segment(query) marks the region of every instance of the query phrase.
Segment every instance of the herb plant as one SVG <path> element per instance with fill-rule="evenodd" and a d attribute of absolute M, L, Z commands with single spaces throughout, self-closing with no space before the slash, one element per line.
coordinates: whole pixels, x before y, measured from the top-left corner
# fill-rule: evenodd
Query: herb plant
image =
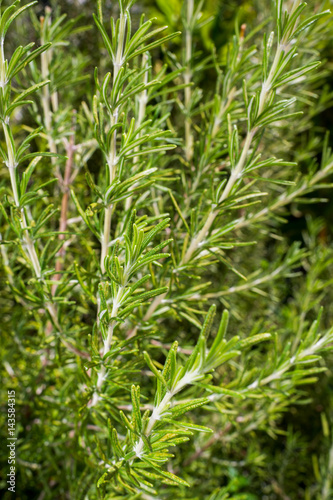
<path fill-rule="evenodd" d="M 120 0 L 114 4 L 86 2 L 89 13 L 82 19 L 63 15 L 57 5 L 39 12 L 37 2 L 2 5 L 0 23 L 1 196 L 2 320 L 3 391 L 16 390 L 17 498 L 54 499 L 235 499 L 287 498 L 328 499 L 332 493 L 332 447 L 329 443 L 329 410 L 321 414 L 326 445 L 321 457 L 313 456 L 314 478 L 289 478 L 289 472 L 272 473 L 267 456 L 266 443 L 281 440 L 283 420 L 291 409 L 310 403 L 309 391 L 330 365 L 333 335 L 331 306 L 332 250 L 322 236 L 326 223 L 308 213 L 301 241 L 289 242 L 283 230 L 290 214 L 301 214 L 303 204 L 324 202 L 321 192 L 330 193 L 333 158 L 327 133 L 314 127 L 316 117 L 332 103 L 332 93 L 323 86 L 329 67 L 320 61 L 326 35 L 333 29 L 328 2 L 275 1 L 252 28 L 236 20 L 233 38 L 218 48 L 209 37 L 211 3 L 193 0 L 154 3 L 158 20 L 148 20 L 140 0 Z M 297 440 L 289 428 L 285 456 Z M 3 477 L 4 498 L 11 498 L 6 486 L 6 464 Z M 204 53 L 196 51 L 205 36 Z M 161 24 L 170 17 L 172 29 Z"/>

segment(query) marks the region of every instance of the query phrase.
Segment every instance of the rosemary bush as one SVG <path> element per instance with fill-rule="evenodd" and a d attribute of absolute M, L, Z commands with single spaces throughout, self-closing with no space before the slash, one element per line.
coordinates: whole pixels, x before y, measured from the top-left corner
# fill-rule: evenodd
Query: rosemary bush
<path fill-rule="evenodd" d="M 325 62 L 332 25 L 328 0 L 307 5 L 299 0 L 245 3 L 228 39 L 217 35 L 219 2 L 191 0 L 147 3 L 125 0 L 111 2 L 80 2 L 81 17 L 71 18 L 72 8 L 15 1 L 1 7 L 0 31 L 1 201 L 1 292 L 3 443 L 7 438 L 7 390 L 16 392 L 16 494 L 19 499 L 175 499 L 244 500 L 289 498 L 332 499 L 333 449 L 331 431 L 333 415 L 328 386 L 333 336 L 331 301 L 333 252 L 327 221 L 303 206 L 319 206 L 330 197 L 333 156 L 326 131 L 317 125 L 319 116 L 332 105 L 333 94 L 325 84 L 331 67 Z M 316 423 L 317 451 L 296 427 L 304 412 Z M 3 449 L 2 483 L 4 498 L 12 498 L 7 483 L 7 449 Z M 292 239 L 286 229 L 292 218 L 304 221 L 302 232 Z M 316 392 L 326 395 L 316 411 Z"/>

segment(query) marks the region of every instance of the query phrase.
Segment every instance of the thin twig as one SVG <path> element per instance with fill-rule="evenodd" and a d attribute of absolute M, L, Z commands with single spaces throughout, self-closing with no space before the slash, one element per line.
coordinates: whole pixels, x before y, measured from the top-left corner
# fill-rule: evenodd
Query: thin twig
<path fill-rule="evenodd" d="M 67 221 L 69 194 L 70 181 L 74 158 L 75 133 L 76 123 L 76 110 L 73 110 L 73 115 L 70 139 L 67 143 L 66 151 L 67 159 L 65 169 L 63 185 L 63 194 L 61 206 L 61 211 L 59 227 L 59 240 L 65 240 L 65 232 L 67 228 Z M 58 252 L 58 257 L 56 261 L 55 269 L 57 274 L 54 277 L 54 281 L 60 281 L 66 249 L 66 245 L 63 245 Z M 58 284 L 54 283 L 52 287 L 52 295 L 55 294 Z"/>

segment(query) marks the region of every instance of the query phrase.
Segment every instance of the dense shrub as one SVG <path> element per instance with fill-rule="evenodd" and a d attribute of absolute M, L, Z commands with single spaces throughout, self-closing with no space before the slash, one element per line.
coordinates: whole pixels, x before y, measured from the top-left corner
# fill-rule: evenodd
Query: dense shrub
<path fill-rule="evenodd" d="M 332 22 L 328 2 L 314 2 L 308 6 L 299 0 L 224 2 L 120 0 L 116 3 L 98 2 L 14 3 L 1 7 L 0 96 L 2 177 L 0 217 L 1 253 L 2 461 L 1 488 L 5 499 L 195 499 L 224 500 L 287 499 L 328 500 L 332 496 L 333 463 L 331 381 L 333 252 L 331 242 L 330 204 L 333 163 L 326 113 L 332 104 L 330 55 Z"/>

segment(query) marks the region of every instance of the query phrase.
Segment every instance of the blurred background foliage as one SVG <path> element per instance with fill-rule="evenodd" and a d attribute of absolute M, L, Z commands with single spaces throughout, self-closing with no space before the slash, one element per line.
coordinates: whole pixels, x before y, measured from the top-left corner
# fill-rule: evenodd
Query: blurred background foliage
<path fill-rule="evenodd" d="M 176 470 L 187 464 L 186 472 L 194 481 L 193 487 L 185 498 L 196 500 L 207 498 L 211 500 L 332 500 L 331 480 L 333 473 L 333 358 L 328 363 L 329 369 L 314 386 L 303 386 L 303 401 L 312 401 L 311 405 L 304 406 L 297 400 L 288 413 L 275 413 L 273 401 L 269 422 L 242 422 L 242 415 L 236 415 L 233 429 L 226 426 L 211 444 L 209 463 L 203 450 L 199 460 L 190 462 L 195 450 L 192 444 L 182 448 L 176 456 L 174 466 Z M 254 257 L 250 248 L 243 251 L 241 257 L 246 259 L 249 267 L 257 268 L 259 262 L 262 268 L 278 258 L 294 241 L 301 241 L 304 248 L 313 248 L 313 261 L 298 270 L 300 277 L 291 279 L 287 277 L 274 288 L 268 290 L 265 314 L 255 310 L 253 296 L 242 295 L 236 307 L 243 318 L 246 314 L 251 325 L 262 317 L 270 318 L 270 313 L 280 319 L 280 328 L 294 328 L 293 322 L 301 321 L 303 311 L 313 307 L 315 316 L 320 302 L 325 307 L 324 324 L 329 327 L 333 322 L 333 291 L 322 300 L 319 284 L 333 279 L 333 216 L 333 198 L 331 191 L 317 193 L 318 197 L 331 199 L 326 203 L 293 205 L 283 224 L 277 229 L 287 240 L 280 242 L 267 238 L 266 245 Z M 299 131 L 292 146 L 286 142 L 285 158 L 299 162 L 301 169 L 307 169 L 312 160 L 320 161 L 324 132 L 333 128 L 333 40 L 331 23 L 321 41 L 322 77 L 316 82 L 307 106 L 313 110 L 310 121 L 299 119 L 293 126 Z M 223 60 L 227 51 L 227 43 L 237 28 L 246 23 L 245 33 L 268 19 L 269 6 L 267 0 L 206 0 L 203 6 L 202 25 L 196 34 L 195 45 L 199 59 L 209 56 L 215 46 L 218 57 Z M 93 93 L 93 67 L 104 65 L 99 48 L 101 43 L 95 28 L 74 34 L 67 49 L 73 52 L 73 64 L 77 65 L 79 73 L 83 67 L 87 80 L 76 87 L 74 101 L 90 100 Z M 138 21 L 143 11 L 156 19 L 158 25 L 168 25 L 170 32 L 181 29 L 182 0 L 139 0 L 134 9 Z M 71 18 L 80 15 L 79 26 L 91 25 L 91 1 L 77 0 L 58 0 L 54 2 L 40 1 L 35 11 L 35 24 L 47 5 Z M 48 421 L 37 427 L 29 423 L 31 409 L 27 403 L 22 425 L 27 420 L 32 434 L 39 432 L 40 447 L 47 448 L 48 439 L 63 440 L 60 415 L 57 432 L 48 430 Z M 21 500 L 43 499 L 43 494 L 38 495 L 34 479 L 34 471 L 27 469 L 26 489 L 16 497 Z M 209 72 L 196 72 L 196 84 L 205 92 L 211 92 Z M 26 29 L 29 23 L 17 23 L 18 37 L 29 41 L 36 37 L 36 31 Z M 104 0 L 105 17 L 117 12 L 117 3 Z M 57 477 L 56 459 L 49 453 L 50 468 L 46 475 Z M 179 55 L 183 49 L 180 38 L 176 38 L 168 49 Z M 223 268 L 211 276 L 212 281 L 221 279 Z M 38 421 L 38 413 L 45 411 L 41 403 L 34 411 L 34 416 Z M 315 3 L 321 9 L 332 6 L 329 1 Z M 81 61 L 75 60 L 78 46 L 83 57 Z M 215 487 L 217 492 L 208 497 L 203 494 L 204 490 L 213 491 Z M 207 484 L 207 466 L 211 483 Z M 333 146 L 333 132 L 328 140 Z M 268 300 L 276 294 L 277 301 Z M 167 55 L 160 53 L 160 61 Z M 4 478 L 0 486 L 4 492 Z M 51 383 L 57 385 L 56 377 Z M 90 165 L 93 172 L 93 158 Z M 68 92 L 65 86 L 61 91 Z M 237 432 L 237 438 L 231 438 Z"/>

